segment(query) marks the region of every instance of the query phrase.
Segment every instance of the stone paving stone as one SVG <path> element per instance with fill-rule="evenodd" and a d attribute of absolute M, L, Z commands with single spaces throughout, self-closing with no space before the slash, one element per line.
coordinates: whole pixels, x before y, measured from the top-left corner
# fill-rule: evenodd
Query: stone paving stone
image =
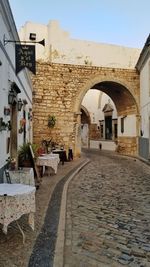
<path fill-rule="evenodd" d="M 125 157 L 120 156 L 112 152 L 93 150 L 93 153 L 88 154 L 91 161 L 70 183 L 68 191 L 66 229 L 66 242 L 64 252 L 67 248 L 67 246 L 70 237 L 70 247 L 64 258 L 64 267 L 95 266 L 106 267 L 119 267 L 123 266 L 138 267 L 150 267 L 150 177 L 150 167 L 142 162 L 133 158 Z"/>
<path fill-rule="evenodd" d="M 36 230 L 32 231 L 27 222 L 28 216 L 24 215 L 19 219 L 19 223 L 21 227 L 24 231 L 26 239 L 24 245 L 22 241 L 22 236 L 15 222 L 9 225 L 8 229 L 8 233 L 6 236 L 2 231 L 2 225 L 0 225 L 0 267 L 27 267 L 29 262 L 30 257 L 35 244 L 36 244 L 36 249 L 37 255 L 34 254 L 32 258 L 34 261 L 34 265 L 32 261 L 31 266 L 50 267 L 53 265 L 52 261 L 54 249 L 52 251 L 52 247 L 54 248 L 56 236 L 57 228 L 55 223 L 56 219 L 56 215 L 54 219 L 50 224 L 50 220 L 46 221 L 47 225 L 51 224 L 52 228 L 52 231 L 49 235 L 48 231 L 44 231 L 43 225 L 51 198 L 56 187 L 59 182 L 61 182 L 62 178 L 69 174 L 73 169 L 83 162 L 84 158 L 82 157 L 71 162 L 67 162 L 63 165 L 60 164 L 56 175 L 48 176 L 44 176 L 42 183 L 40 187 L 36 192 L 36 202 L 35 225 L 35 229 Z M 39 236 L 41 237 L 41 228 L 43 233 L 43 235 L 39 243 L 38 242 L 39 246 L 37 246 L 36 241 L 40 239 Z M 40 264 L 37 263 L 38 259 L 41 260 Z M 59 208 L 59 204 L 57 208 L 55 205 L 57 211 Z M 47 254 L 45 257 L 44 253 Z M 49 239 L 49 244 L 47 244 Z M 45 237 L 45 240 L 42 238 Z M 59 216 L 59 212 L 57 215 Z"/>

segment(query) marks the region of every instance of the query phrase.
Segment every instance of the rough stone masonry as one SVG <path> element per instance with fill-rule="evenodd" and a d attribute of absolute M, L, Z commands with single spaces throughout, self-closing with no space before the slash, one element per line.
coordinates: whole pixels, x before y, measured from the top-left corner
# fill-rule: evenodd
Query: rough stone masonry
<path fill-rule="evenodd" d="M 40 61 L 37 64 L 37 75 L 32 76 L 33 88 L 33 138 L 35 143 L 40 143 L 44 139 L 50 140 L 51 139 L 56 142 L 63 145 L 67 149 L 71 146 L 73 149 L 75 157 L 80 154 L 80 109 L 83 97 L 88 90 L 96 85 L 99 85 L 99 89 L 106 93 L 111 97 L 115 104 L 119 115 L 125 116 L 131 114 L 135 114 L 137 117 L 137 131 L 138 133 L 139 121 L 139 97 L 140 99 L 139 90 L 139 76 L 136 70 L 107 68 L 99 67 L 64 64 L 49 63 Z M 118 137 L 119 147 L 119 152 L 133 155 L 137 153 L 137 137 Z M 56 124 L 54 128 L 48 128 L 48 115 L 54 115 L 56 119 Z M 105 81 L 111 82 L 108 88 L 100 85 Z"/>

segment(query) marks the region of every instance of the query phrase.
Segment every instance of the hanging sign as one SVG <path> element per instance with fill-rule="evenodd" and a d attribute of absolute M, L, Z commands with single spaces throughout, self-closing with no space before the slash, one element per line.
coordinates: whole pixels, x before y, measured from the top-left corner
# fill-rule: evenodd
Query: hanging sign
<path fill-rule="evenodd" d="M 35 45 L 21 45 L 17 44 L 15 45 L 16 59 L 16 74 L 26 67 L 27 68 L 32 72 L 35 74 L 36 74 L 35 57 Z"/>

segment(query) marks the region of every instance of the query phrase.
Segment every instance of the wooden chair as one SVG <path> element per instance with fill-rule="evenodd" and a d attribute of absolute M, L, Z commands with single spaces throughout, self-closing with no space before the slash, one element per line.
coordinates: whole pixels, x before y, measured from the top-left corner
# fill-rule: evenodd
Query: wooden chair
<path fill-rule="evenodd" d="M 33 163 L 34 167 L 33 165 L 36 175 L 36 182 L 35 180 L 36 184 L 36 188 L 38 189 L 41 182 L 39 170 L 37 166 L 35 157 L 31 144 L 30 146 L 30 150 L 32 158 Z"/>

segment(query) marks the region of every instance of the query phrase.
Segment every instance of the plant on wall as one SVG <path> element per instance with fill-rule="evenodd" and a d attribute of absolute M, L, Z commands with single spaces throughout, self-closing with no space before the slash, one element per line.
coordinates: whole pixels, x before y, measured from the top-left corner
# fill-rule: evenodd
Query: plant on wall
<path fill-rule="evenodd" d="M 19 133 L 23 133 L 24 127 L 26 124 L 26 120 L 23 118 L 22 118 L 19 123 Z"/>
<path fill-rule="evenodd" d="M 6 130 L 10 131 L 11 129 L 11 125 L 9 120 L 7 123 L 2 119 L 4 118 L 0 118 L 0 132 Z"/>
<path fill-rule="evenodd" d="M 32 144 L 29 142 L 23 144 L 19 147 L 18 154 L 18 158 L 19 166 L 22 167 L 32 167 L 33 165 L 33 161 L 31 151 L 30 145 L 32 148 L 32 149 L 34 156 L 35 160 L 38 156 L 38 152 L 39 146 L 36 144 Z"/>
<path fill-rule="evenodd" d="M 53 128 L 55 126 L 56 120 L 55 116 L 53 115 L 49 115 L 48 118 L 48 126 L 49 128 Z"/>

